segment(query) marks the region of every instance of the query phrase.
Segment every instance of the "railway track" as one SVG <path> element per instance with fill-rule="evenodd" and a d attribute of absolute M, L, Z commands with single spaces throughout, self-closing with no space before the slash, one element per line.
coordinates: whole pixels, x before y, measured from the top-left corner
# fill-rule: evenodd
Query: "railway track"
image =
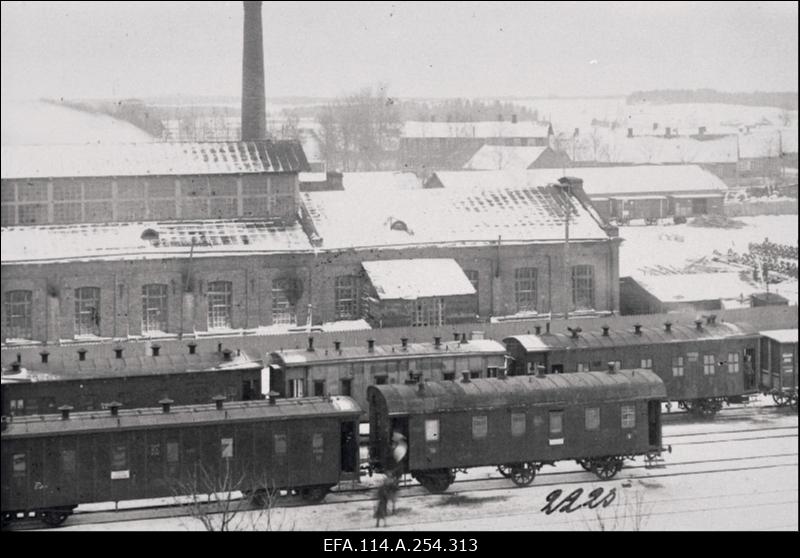
<path fill-rule="evenodd" d="M 796 451 L 677 461 L 672 454 L 666 466 L 657 468 L 647 467 L 640 462 L 629 462 L 618 477 L 609 481 L 600 481 L 593 475 L 582 470 L 576 465 L 559 470 L 545 468 L 529 488 L 593 485 L 600 483 L 645 481 L 652 479 L 722 473 L 753 471 L 782 467 L 798 467 L 797 452 Z M 724 443 L 745 444 L 755 440 L 798 439 L 797 425 L 750 428 L 713 432 L 665 434 L 665 440 L 674 446 Z M 186 506 L 172 503 L 163 505 L 134 507 L 119 510 L 79 511 L 69 518 L 67 526 L 93 525 L 162 518 L 189 517 Z M 444 495 L 454 495 L 462 493 L 487 493 L 512 488 L 511 482 L 491 468 L 481 468 L 488 472 L 457 480 Z M 341 488 L 330 494 L 320 506 L 330 506 L 345 503 L 369 502 L 375 498 L 373 487 L 364 484 Z M 424 498 L 442 496 L 430 494 L 414 481 L 401 483 L 399 498 Z M 42 528 L 37 519 L 18 520 L 10 526 L 10 530 L 26 530 Z M 274 508 L 288 508 L 307 505 L 298 497 L 279 498 Z M 255 509 L 246 499 L 237 498 L 237 510 L 244 511 Z M 214 513 L 214 504 L 208 504 L 208 513 Z M 705 440 L 695 440 L 701 436 L 711 437 Z M 764 460 L 778 461 L 763 464 Z"/>

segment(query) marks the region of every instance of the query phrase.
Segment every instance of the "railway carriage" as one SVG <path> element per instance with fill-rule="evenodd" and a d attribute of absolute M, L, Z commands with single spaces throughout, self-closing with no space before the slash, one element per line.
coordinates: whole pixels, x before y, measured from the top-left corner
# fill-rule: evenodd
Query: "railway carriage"
<path fill-rule="evenodd" d="M 61 524 L 78 504 L 167 497 L 189 493 L 194 486 L 206 491 L 241 490 L 259 499 L 265 490 L 297 489 L 306 500 L 318 501 L 340 480 L 358 478 L 357 425 L 361 410 L 351 398 L 342 397 L 224 403 L 220 396 L 213 405 L 171 407 L 171 401 L 162 401 L 162 408 L 120 410 L 115 404 L 101 412 L 70 413 L 70 409 L 62 406 L 62 414 L 28 417 L 2 417 L 2 511 L 3 523 L 34 512 L 51 525 Z"/>
<path fill-rule="evenodd" d="M 758 368 L 760 335 L 749 326 L 730 323 L 716 323 L 716 317 L 710 316 L 705 323 L 698 319 L 691 327 L 666 322 L 662 328 L 646 327 L 637 324 L 624 331 L 615 330 L 605 327 L 596 332 L 572 328 L 569 333 L 541 333 L 537 335 L 519 335 L 503 339 L 509 351 L 509 372 L 514 375 L 535 374 L 540 367 L 550 374 L 599 370 L 604 369 L 607 362 L 615 362 L 618 368 L 651 370 L 663 380 L 666 386 L 668 399 L 703 416 L 711 416 L 721 409 L 723 403 L 736 403 L 758 393 L 758 381 L 755 372 Z"/>
<path fill-rule="evenodd" d="M 653 458 L 662 451 L 660 406 L 666 395 L 664 383 L 652 371 L 612 371 L 471 380 L 468 375 L 456 382 L 421 382 L 415 385 L 377 385 L 368 388 L 370 410 L 370 458 L 372 466 L 382 472 L 394 467 L 390 442 L 396 431 L 408 439 L 408 451 L 400 466 L 432 492 L 442 492 L 453 482 L 456 470 L 482 466 L 501 466 L 518 485 L 530 484 L 540 466 L 564 460 L 575 460 L 604 478 L 612 478 L 622 466 L 623 459 L 643 455 Z"/>
<path fill-rule="evenodd" d="M 761 331 L 761 386 L 764 393 L 770 394 L 779 406 L 790 405 L 796 408 L 798 396 L 797 386 L 798 374 L 798 329 L 793 329 Z"/>
<path fill-rule="evenodd" d="M 404 338 L 399 345 L 377 345 L 371 340 L 362 347 L 343 347 L 337 342 L 331 348 L 315 348 L 311 337 L 307 348 L 272 352 L 270 359 L 270 389 L 283 397 L 318 396 L 333 394 L 352 396 L 364 410 L 364 421 L 368 410 L 366 391 L 369 385 L 394 384 L 421 378 L 428 380 L 454 380 L 466 371 L 473 378 L 495 377 L 505 366 L 505 347 L 496 341 L 481 339 L 468 340 L 465 333 L 456 340 L 444 341 L 437 337 L 430 343 L 410 343 Z"/>
<path fill-rule="evenodd" d="M 24 367 L 17 363 L 3 372 L 0 387 L 2 394 L 2 414 L 11 416 L 56 413 L 58 407 L 66 404 L 74 407 L 76 411 L 89 411 L 101 409 L 106 402 L 116 401 L 128 408 L 148 406 L 163 398 L 172 398 L 177 405 L 205 403 L 214 395 L 223 394 L 230 400 L 250 400 L 263 398 L 262 364 L 261 360 L 252 360 L 245 354 L 234 354 L 229 350 L 214 353 L 125 357 L 118 351 L 119 358 L 102 358 L 73 362 L 50 362 Z"/>

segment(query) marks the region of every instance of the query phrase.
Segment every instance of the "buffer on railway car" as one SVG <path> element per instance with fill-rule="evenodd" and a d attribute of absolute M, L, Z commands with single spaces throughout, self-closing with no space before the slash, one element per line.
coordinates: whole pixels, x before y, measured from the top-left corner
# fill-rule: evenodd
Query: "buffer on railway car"
<path fill-rule="evenodd" d="M 404 434 L 409 442 L 404 469 L 432 492 L 443 491 L 453 482 L 456 470 L 482 466 L 499 466 L 506 469 L 516 484 L 530 484 L 540 466 L 564 460 L 576 460 L 603 478 L 611 478 L 622 466 L 623 460 L 639 455 L 653 457 L 662 451 L 660 404 L 667 397 L 664 383 L 651 371 L 611 371 L 557 375 L 501 377 L 496 379 L 472 379 L 467 375 L 458 382 L 421 382 L 416 385 L 379 385 L 368 388 L 370 411 L 370 463 L 377 471 L 384 471 L 392 466 L 391 437 L 395 431 Z"/>

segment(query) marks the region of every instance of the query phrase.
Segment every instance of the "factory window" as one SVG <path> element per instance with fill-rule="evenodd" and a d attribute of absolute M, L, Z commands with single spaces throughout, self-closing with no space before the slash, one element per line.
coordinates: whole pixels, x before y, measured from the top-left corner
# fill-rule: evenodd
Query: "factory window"
<path fill-rule="evenodd" d="M 585 409 L 585 429 L 589 431 L 599 430 L 600 420 L 600 409 L 596 407 Z"/>
<path fill-rule="evenodd" d="M 292 379 L 288 381 L 289 388 L 288 392 L 288 397 L 293 398 L 301 398 L 305 396 L 305 383 L 303 379 Z"/>
<path fill-rule="evenodd" d="M 353 275 L 338 276 L 335 281 L 335 306 L 337 319 L 355 319 L 357 316 L 357 302 L 358 298 L 357 277 Z"/>
<path fill-rule="evenodd" d="M 5 293 L 6 331 L 5 335 L 9 338 L 32 339 L 32 291 L 24 290 L 14 290 Z"/>
<path fill-rule="evenodd" d="M 549 432 L 551 437 L 561 437 L 563 434 L 563 411 L 559 410 L 555 411 L 549 411 Z"/>
<path fill-rule="evenodd" d="M 75 335 L 100 335 L 100 289 L 95 287 L 82 287 L 75 290 Z"/>
<path fill-rule="evenodd" d="M 3 203 L 0 207 L 0 223 L 3 226 L 11 226 L 16 224 L 16 210 L 15 206 L 11 203 Z"/>
<path fill-rule="evenodd" d="M 704 375 L 714 375 L 716 367 L 716 359 L 715 355 L 711 354 L 703 354 L 703 369 Z"/>
<path fill-rule="evenodd" d="M 16 478 L 25 478 L 27 469 L 26 462 L 26 453 L 20 453 L 18 454 L 13 454 L 12 460 L 13 476 Z"/>
<path fill-rule="evenodd" d="M 387 384 L 388 379 L 388 375 L 379 375 L 374 377 L 374 381 L 375 385 L 383 385 Z"/>
<path fill-rule="evenodd" d="M 474 289 L 478 292 L 479 280 L 479 272 L 475 270 L 463 270 L 466 276 L 472 285 Z"/>
<path fill-rule="evenodd" d="M 684 376 L 684 359 L 682 356 L 672 357 L 672 372 L 674 377 L 680 377 Z"/>
<path fill-rule="evenodd" d="M 300 281 L 293 279 L 285 279 L 275 279 L 272 283 L 272 324 L 280 324 L 295 325 L 297 320 L 295 308 L 295 304 L 300 292 Z M 291 300 L 290 295 L 293 297 Z"/>
<path fill-rule="evenodd" d="M 425 422 L 425 433 L 426 441 L 431 442 L 435 442 L 439 440 L 440 433 L 439 432 L 439 419 L 427 419 Z"/>
<path fill-rule="evenodd" d="M 738 373 L 740 370 L 740 357 L 739 353 L 734 352 L 728 354 L 728 363 L 727 361 L 728 372 L 733 373 Z"/>
<path fill-rule="evenodd" d="M 417 327 L 434 326 L 443 327 L 444 313 L 444 299 L 440 298 L 424 298 L 417 300 L 414 304 L 414 312 L 412 326 Z"/>
<path fill-rule="evenodd" d="M 699 353 L 697 352 L 690 352 L 688 353 L 687 354 L 687 359 L 689 363 L 694 363 L 698 362 L 699 357 Z"/>
<path fill-rule="evenodd" d="M 577 363 L 577 372 L 588 372 L 591 370 L 590 365 L 590 363 L 586 362 L 581 362 Z"/>
<path fill-rule="evenodd" d="M 443 380 L 446 381 L 454 381 L 455 379 L 455 373 L 453 372 L 445 372 L 443 375 Z"/>
<path fill-rule="evenodd" d="M 635 428 L 635 405 L 622 405 L 621 410 L 621 428 Z"/>
<path fill-rule="evenodd" d="M 511 412 L 511 433 L 512 437 L 521 437 L 525 435 L 526 431 L 526 414 L 523 412 Z"/>
<path fill-rule="evenodd" d="M 167 331 L 167 285 L 163 284 L 151 284 L 142 286 L 142 332 L 163 332 Z"/>
<path fill-rule="evenodd" d="M 234 438 L 221 438 L 221 457 L 224 459 L 230 459 L 234 457 Z"/>
<path fill-rule="evenodd" d="M 232 325 L 232 283 L 228 281 L 208 282 L 207 294 L 208 304 L 208 329 L 225 328 L 230 328 Z"/>
<path fill-rule="evenodd" d="M 313 380 L 313 395 L 317 397 L 321 397 L 325 395 L 325 380 Z"/>
<path fill-rule="evenodd" d="M 537 268 L 519 268 L 514 270 L 515 284 L 515 299 L 517 312 L 526 311 L 535 311 L 537 307 Z"/>
<path fill-rule="evenodd" d="M 348 378 L 349 379 L 344 379 L 340 380 L 340 395 L 346 396 L 350 396 L 352 393 L 352 380 Z"/>
<path fill-rule="evenodd" d="M 487 437 L 488 433 L 488 418 L 485 414 L 481 416 L 472 416 L 472 435 L 473 439 L 483 439 Z"/>
<path fill-rule="evenodd" d="M 48 209 L 46 204 L 18 204 L 18 224 L 22 225 L 31 224 L 42 224 L 47 222 L 48 214 Z"/>
<path fill-rule="evenodd" d="M 593 266 L 589 265 L 572 266 L 572 297 L 573 309 L 592 309 L 595 307 L 594 294 L 594 271 Z"/>
<path fill-rule="evenodd" d="M 9 410 L 11 415 L 14 416 L 21 415 L 25 415 L 25 399 L 12 399 L 9 403 Z"/>
<path fill-rule="evenodd" d="M 641 361 L 640 368 L 647 369 L 649 370 L 652 369 L 652 358 L 642 358 Z"/>

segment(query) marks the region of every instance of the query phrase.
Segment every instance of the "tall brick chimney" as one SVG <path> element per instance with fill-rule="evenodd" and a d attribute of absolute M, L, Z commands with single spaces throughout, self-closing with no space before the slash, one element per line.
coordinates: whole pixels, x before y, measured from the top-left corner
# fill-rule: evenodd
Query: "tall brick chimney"
<path fill-rule="evenodd" d="M 243 64 L 241 120 L 242 140 L 249 141 L 266 139 L 265 75 L 264 69 L 263 43 L 261 10 L 262 6 L 262 1 L 244 1 Z"/>

